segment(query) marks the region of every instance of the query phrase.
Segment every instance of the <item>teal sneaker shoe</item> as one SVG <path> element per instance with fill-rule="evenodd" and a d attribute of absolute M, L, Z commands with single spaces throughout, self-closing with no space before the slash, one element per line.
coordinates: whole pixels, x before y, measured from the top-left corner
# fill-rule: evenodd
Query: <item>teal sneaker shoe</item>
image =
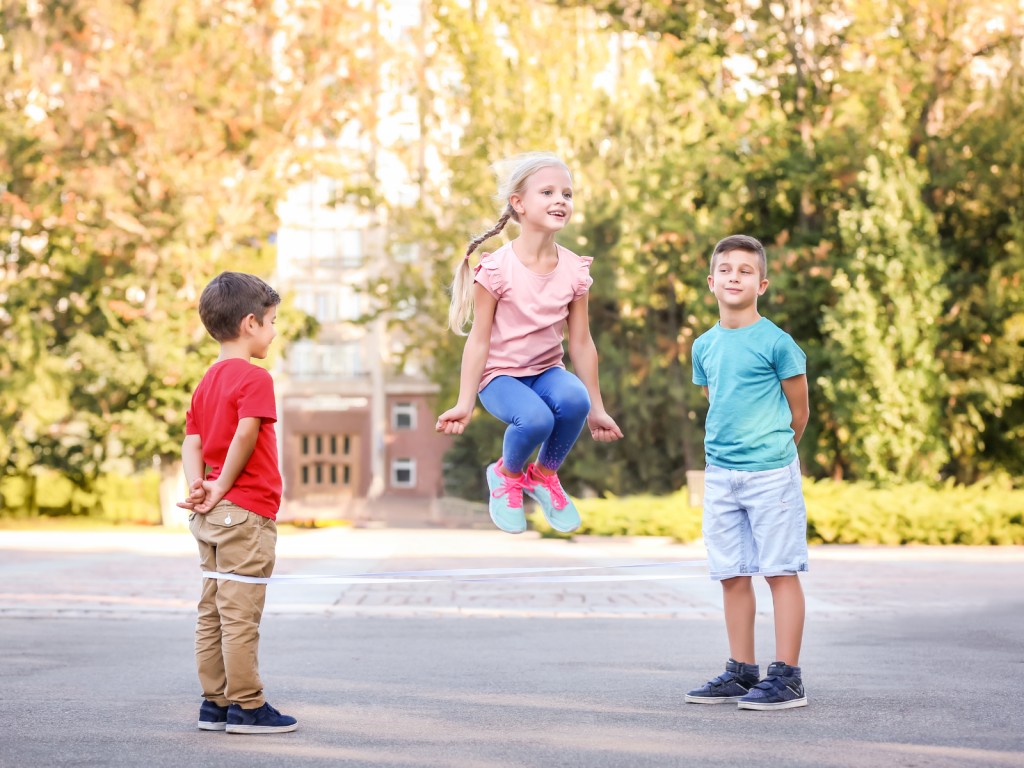
<path fill-rule="evenodd" d="M 570 533 L 578 529 L 581 524 L 581 518 L 573 503 L 563 489 L 556 473 L 548 475 L 540 472 L 534 464 L 530 464 L 526 474 L 526 483 L 524 488 L 527 494 L 538 502 L 547 521 L 554 530 L 563 533 Z"/>
<path fill-rule="evenodd" d="M 504 464 L 500 458 L 496 463 L 489 465 L 486 472 L 486 479 L 491 492 L 489 503 L 489 511 L 491 519 L 500 530 L 514 534 L 522 533 L 527 529 L 527 523 L 523 506 L 523 494 L 526 478 L 525 474 L 515 477 L 509 477 L 497 469 Z"/>

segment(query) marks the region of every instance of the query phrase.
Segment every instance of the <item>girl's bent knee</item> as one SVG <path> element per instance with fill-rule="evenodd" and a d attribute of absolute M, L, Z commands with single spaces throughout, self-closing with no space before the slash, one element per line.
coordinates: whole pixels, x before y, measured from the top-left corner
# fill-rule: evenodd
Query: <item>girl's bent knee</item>
<path fill-rule="evenodd" d="M 545 410 L 532 413 L 515 419 L 513 427 L 531 442 L 536 445 L 543 441 L 553 430 L 555 422 L 555 416 L 549 411 Z"/>

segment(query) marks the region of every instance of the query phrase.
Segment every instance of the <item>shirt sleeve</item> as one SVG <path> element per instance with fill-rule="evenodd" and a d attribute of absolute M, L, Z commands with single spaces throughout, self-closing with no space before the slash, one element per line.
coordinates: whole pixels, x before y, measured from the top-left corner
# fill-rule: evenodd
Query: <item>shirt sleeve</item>
<path fill-rule="evenodd" d="M 185 413 L 185 434 L 199 434 L 199 425 L 196 420 L 196 393 L 194 392 L 188 402 L 188 409 Z"/>
<path fill-rule="evenodd" d="M 475 273 L 474 282 L 479 283 L 493 296 L 497 299 L 503 298 L 508 289 L 508 280 L 498 259 L 491 253 L 483 253 L 480 262 L 474 269 Z"/>
<path fill-rule="evenodd" d="M 701 348 L 695 341 L 691 355 L 693 373 L 692 374 L 692 380 L 694 384 L 702 387 L 708 385 L 708 380 L 701 361 Z"/>
<path fill-rule="evenodd" d="M 593 257 L 581 257 L 577 256 L 578 262 L 576 266 L 576 272 L 574 276 L 573 295 L 574 300 L 581 298 L 588 292 L 593 283 L 593 279 L 589 272 Z"/>
<path fill-rule="evenodd" d="M 276 402 L 274 394 L 273 381 L 269 372 L 257 366 L 252 366 L 252 370 L 247 374 L 239 389 L 238 402 L 238 418 L 258 418 L 276 423 Z"/>
<path fill-rule="evenodd" d="M 774 350 L 774 363 L 778 378 L 782 380 L 805 374 L 806 370 L 806 355 L 803 351 L 789 335 L 785 333 L 775 345 Z"/>
<path fill-rule="evenodd" d="M 200 432 L 198 425 L 195 420 L 192 407 L 190 406 L 186 413 L 186 435 L 198 435 Z"/>

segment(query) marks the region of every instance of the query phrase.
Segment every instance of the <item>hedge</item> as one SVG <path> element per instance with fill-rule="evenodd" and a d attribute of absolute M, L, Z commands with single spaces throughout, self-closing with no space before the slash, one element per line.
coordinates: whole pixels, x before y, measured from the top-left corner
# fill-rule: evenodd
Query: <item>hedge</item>
<path fill-rule="evenodd" d="M 91 491 L 80 489 L 64 476 L 56 472 L 42 472 L 35 476 L 35 505 L 32 504 L 30 479 L 24 476 L 10 476 L 0 479 L 0 516 L 13 518 L 54 517 L 91 518 L 107 522 L 153 525 L 162 521 L 159 503 L 159 473 L 154 470 L 133 475 L 106 474 L 99 477 Z"/>
<path fill-rule="evenodd" d="M 915 484 L 881 489 L 864 483 L 804 479 L 804 492 L 808 513 L 808 540 L 812 543 L 899 545 L 913 544 L 1024 545 L 1024 490 L 1014 488 L 1006 479 L 966 486 L 948 484 L 938 487 Z M 583 522 L 578 534 L 617 536 L 667 536 L 681 542 L 692 542 L 701 538 L 701 510 L 689 506 L 686 488 L 666 496 L 645 495 L 577 500 Z M 558 536 L 548 527 L 538 509 L 530 515 L 532 525 L 544 535 Z"/>

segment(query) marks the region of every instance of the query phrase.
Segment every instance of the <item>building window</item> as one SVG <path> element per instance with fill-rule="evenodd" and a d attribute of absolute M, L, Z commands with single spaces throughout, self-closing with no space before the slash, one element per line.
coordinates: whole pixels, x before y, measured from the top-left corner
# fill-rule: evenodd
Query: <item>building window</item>
<path fill-rule="evenodd" d="M 350 435 L 322 434 L 311 433 L 300 435 L 301 456 L 339 456 L 339 446 L 341 449 L 341 454 L 346 456 L 350 454 L 352 444 Z"/>
<path fill-rule="evenodd" d="M 415 459 L 403 458 L 393 459 L 391 466 L 391 486 L 397 488 L 413 488 L 416 484 L 416 464 Z"/>
<path fill-rule="evenodd" d="M 298 434 L 301 456 L 299 467 L 299 474 L 302 486 L 311 491 L 350 488 L 353 476 L 350 463 L 353 444 L 351 434 L 314 433 Z"/>
<path fill-rule="evenodd" d="M 397 430 L 412 430 L 416 428 L 416 407 L 414 403 L 403 402 L 393 403 L 392 410 L 392 427 Z"/>
<path fill-rule="evenodd" d="M 325 462 L 315 462 L 301 466 L 301 485 L 311 490 L 337 488 L 346 488 L 350 486 L 352 474 L 350 465 Z"/>

